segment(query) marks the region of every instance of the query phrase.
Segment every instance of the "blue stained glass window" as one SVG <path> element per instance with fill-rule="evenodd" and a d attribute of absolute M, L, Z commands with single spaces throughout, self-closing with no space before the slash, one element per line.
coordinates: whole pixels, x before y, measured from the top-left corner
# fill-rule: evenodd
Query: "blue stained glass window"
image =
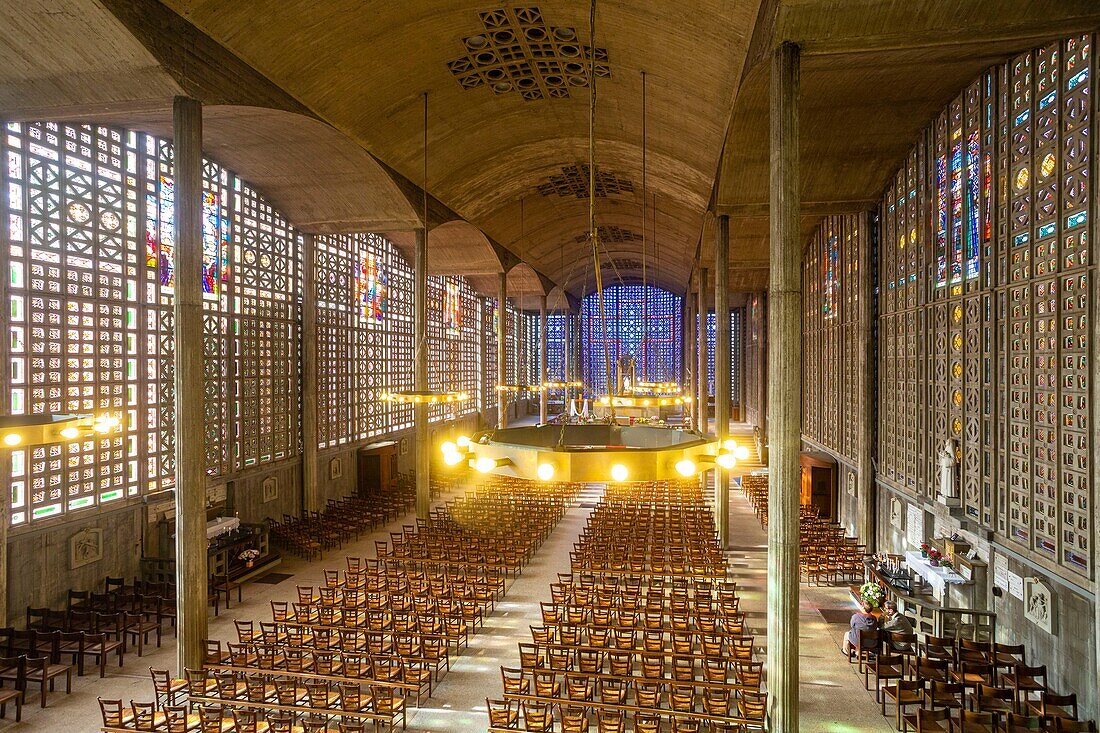
<path fill-rule="evenodd" d="M 978 130 L 973 130 L 968 134 L 966 159 L 967 175 L 967 214 L 968 226 L 965 255 L 966 253 L 965 267 L 966 279 L 978 277 L 979 263 L 979 250 L 981 226 L 981 203 L 982 191 L 980 142 Z"/>
<path fill-rule="evenodd" d="M 682 297 L 654 286 L 628 285 L 615 285 L 604 288 L 606 331 L 600 319 L 598 294 L 589 294 L 582 302 L 582 345 L 585 388 L 593 395 L 607 394 L 605 354 L 610 356 L 613 368 L 619 357 L 629 355 L 635 357 L 637 378 L 644 376 L 650 381 L 679 381 L 682 361 Z M 643 339 L 646 333 L 645 295 L 648 288 L 648 345 L 645 356 L 648 369 L 643 369 Z"/>

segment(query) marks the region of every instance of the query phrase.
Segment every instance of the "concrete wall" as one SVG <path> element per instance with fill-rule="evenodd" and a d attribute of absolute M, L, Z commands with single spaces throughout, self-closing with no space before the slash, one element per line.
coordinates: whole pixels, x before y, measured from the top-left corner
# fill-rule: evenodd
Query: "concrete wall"
<path fill-rule="evenodd" d="M 858 473 L 855 467 L 838 459 L 838 472 L 837 501 L 838 521 L 845 529 L 848 535 L 854 537 L 858 536 L 859 520 L 858 494 L 853 492 L 858 491 Z M 865 542 L 867 537 L 860 540 Z"/>
<path fill-rule="evenodd" d="M 285 514 L 296 516 L 300 514 L 302 500 L 301 459 L 293 459 L 253 472 L 249 472 L 230 482 L 229 503 L 228 511 L 237 512 L 242 522 L 251 523 L 258 523 L 269 517 L 278 520 Z M 265 500 L 265 483 L 274 479 L 273 498 Z"/>
<path fill-rule="evenodd" d="M 80 515 L 79 521 L 69 521 L 27 531 L 18 531 L 9 536 L 8 551 L 8 594 L 9 616 L 4 625 L 24 626 L 26 606 L 38 607 L 65 608 L 68 590 L 93 590 L 102 593 L 105 576 L 123 577 L 130 581 L 139 574 L 142 541 L 144 508 L 143 504 L 131 504 L 100 511 L 93 515 Z M 88 527 L 102 529 L 102 559 L 73 569 L 71 565 L 70 541 L 73 536 Z"/>
<path fill-rule="evenodd" d="M 998 642 L 1026 645 L 1028 664 L 1046 664 L 1050 686 L 1059 693 L 1076 692 L 1085 717 L 1095 717 L 1100 713 L 1097 689 L 1098 685 L 1095 654 L 1095 620 L 1090 594 L 1083 589 L 1072 586 L 992 541 L 987 533 L 978 534 L 968 529 L 943 506 L 922 501 L 883 484 L 878 484 L 877 537 L 879 551 L 896 554 L 915 548 L 907 538 L 906 522 L 910 505 L 920 505 L 924 518 L 924 537 L 950 536 L 955 531 L 977 548 L 978 555 L 989 567 L 985 590 L 989 609 L 997 613 Z M 1008 572 L 1022 578 L 1040 577 L 1054 593 L 1054 627 L 1050 634 L 1025 617 L 1023 600 L 1003 588 L 999 598 L 995 594 L 994 565 L 1006 559 Z M 892 522 L 891 505 L 894 497 L 901 502 L 900 523 Z"/>

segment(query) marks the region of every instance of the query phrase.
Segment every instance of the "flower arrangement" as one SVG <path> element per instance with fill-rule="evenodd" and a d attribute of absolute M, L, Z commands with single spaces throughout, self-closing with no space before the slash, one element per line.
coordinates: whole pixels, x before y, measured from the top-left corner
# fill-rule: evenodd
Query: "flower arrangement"
<path fill-rule="evenodd" d="M 249 548 L 244 550 L 238 555 L 238 559 L 246 561 L 246 567 L 252 567 L 254 562 L 260 555 L 259 549 Z"/>
<path fill-rule="evenodd" d="M 927 558 L 929 554 L 931 547 L 927 542 L 920 544 L 920 550 L 923 558 Z"/>
<path fill-rule="evenodd" d="M 928 551 L 929 564 L 934 567 L 936 567 L 940 565 L 943 558 L 942 553 L 938 550 L 933 548 Z"/>
<path fill-rule="evenodd" d="M 939 561 L 940 566 L 944 568 L 949 570 L 953 569 L 954 565 L 952 561 L 945 557 L 941 557 Z"/>
<path fill-rule="evenodd" d="M 873 608 L 879 608 L 885 600 L 885 591 L 882 586 L 875 582 L 866 582 L 860 588 L 860 595 L 861 599 L 869 604 Z"/>

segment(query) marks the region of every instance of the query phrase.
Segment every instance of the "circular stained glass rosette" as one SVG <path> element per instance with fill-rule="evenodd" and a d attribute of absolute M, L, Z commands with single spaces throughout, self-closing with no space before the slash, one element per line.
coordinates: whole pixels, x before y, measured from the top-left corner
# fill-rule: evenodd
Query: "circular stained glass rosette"
<path fill-rule="evenodd" d="M 1014 185 L 1018 190 L 1022 190 L 1027 186 L 1030 179 L 1030 170 L 1026 167 L 1022 167 L 1016 174 L 1014 181 Z"/>

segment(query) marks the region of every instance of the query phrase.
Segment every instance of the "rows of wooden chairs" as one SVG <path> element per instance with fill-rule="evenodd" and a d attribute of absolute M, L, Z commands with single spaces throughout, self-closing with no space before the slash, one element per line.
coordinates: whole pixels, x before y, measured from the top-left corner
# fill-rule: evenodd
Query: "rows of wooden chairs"
<path fill-rule="evenodd" d="M 868 554 L 866 546 L 847 534 L 844 528 L 837 523 L 822 518 L 818 507 L 810 505 L 800 505 L 800 573 L 805 582 L 817 585 L 830 585 L 856 583 L 862 582 L 865 571 L 864 561 Z M 750 474 L 742 477 L 741 487 L 764 527 L 768 521 L 768 476 Z"/>
<path fill-rule="evenodd" d="M 187 670 L 185 679 L 158 681 L 158 713 L 164 725 L 176 700 L 161 692 L 184 692 L 191 718 L 206 715 L 211 731 L 218 725 L 247 733 L 281 729 L 290 726 L 312 730 L 363 725 L 392 729 L 406 722 L 408 709 L 430 698 L 440 677 L 450 668 L 450 656 L 466 646 L 488 612 L 507 590 L 506 578 L 524 565 L 575 497 L 575 488 L 563 486 L 533 487 L 525 482 L 502 480 L 477 488 L 433 511 L 430 517 L 391 535 L 396 554 L 388 542 L 378 548 L 377 558 L 346 557 L 341 568 L 324 569 L 322 586 L 298 585 L 293 600 L 271 602 L 271 621 L 236 620 L 237 642 L 207 641 L 203 669 Z M 139 715 L 116 700 L 104 712 L 106 730 L 125 730 Z M 438 548 L 453 546 L 467 548 L 461 557 Z"/>
<path fill-rule="evenodd" d="M 884 715 L 888 701 L 895 707 L 895 726 L 900 730 L 935 731 L 954 730 L 1014 733 L 1025 731 L 1095 731 L 1092 721 L 1078 721 L 1077 694 L 1058 694 L 1048 686 L 1046 665 L 1028 665 L 1025 646 L 909 633 L 871 630 L 857 633 L 857 642 L 848 658 L 863 674 L 865 687 L 874 690 Z"/>
<path fill-rule="evenodd" d="M 247 678 L 244 683 L 226 675 L 214 680 L 196 678 L 191 686 L 187 680 L 172 679 L 167 672 L 150 669 L 154 684 L 154 698 L 147 702 L 99 699 L 103 733 L 366 733 L 367 728 L 395 730 L 398 719 L 405 724 L 404 701 L 374 686 L 364 690 L 359 684 L 334 685 L 277 681 L 270 683 L 258 678 Z"/>
<path fill-rule="evenodd" d="M 762 692 L 762 663 L 755 661 L 752 637 L 747 634 L 735 584 L 728 579 L 728 566 L 718 545 L 712 516 L 696 481 L 611 486 L 590 517 L 572 556 L 572 573 L 561 574 L 551 588 L 551 601 L 541 605 L 541 625 L 531 627 L 532 642 L 519 644 L 520 666 L 501 668 L 503 697 L 487 700 L 491 731 L 527 730 L 583 733 L 595 726 L 599 733 L 621 733 L 628 728 L 639 733 L 762 730 L 767 693 Z"/>
<path fill-rule="evenodd" d="M 298 517 L 283 513 L 281 520 L 268 519 L 272 540 L 285 550 L 306 559 L 323 558 L 324 551 L 342 547 L 346 543 L 394 519 L 408 509 L 409 498 L 405 493 L 388 492 L 366 497 L 345 496 L 341 499 L 329 499 L 324 510 L 306 512 Z"/>
<path fill-rule="evenodd" d="M 432 510 L 430 518 L 417 520 L 416 526 L 405 526 L 401 532 L 391 532 L 391 541 L 376 541 L 376 555 L 389 568 L 455 573 L 472 572 L 483 577 L 516 577 L 577 497 L 577 487 L 567 484 L 536 485 L 523 480 L 500 477 L 487 487 L 481 487 Z"/>

